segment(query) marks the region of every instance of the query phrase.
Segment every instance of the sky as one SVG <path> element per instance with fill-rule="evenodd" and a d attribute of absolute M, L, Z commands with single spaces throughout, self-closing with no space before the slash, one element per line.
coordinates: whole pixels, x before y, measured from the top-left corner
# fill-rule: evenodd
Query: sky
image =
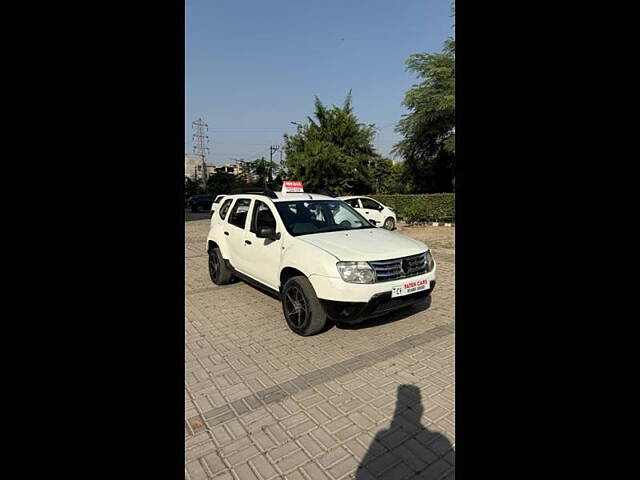
<path fill-rule="evenodd" d="M 200 117 L 209 125 L 210 152 L 206 160 L 217 165 L 232 163 L 231 159 L 254 160 L 262 155 L 268 158 L 270 145 L 283 145 L 283 133 L 294 133 L 296 128 L 291 122 L 304 123 L 312 113 L 315 95 L 326 105 L 341 105 L 351 88 L 354 112 L 361 123 L 375 123 L 380 130 L 374 145 L 382 155 L 392 158 L 389 150 L 401 138 L 394 130 L 395 125 L 407 111 L 401 104 L 406 91 L 418 81 L 413 73 L 406 71 L 404 63 L 411 53 L 435 53 L 440 51 L 446 38 L 454 34 L 450 0 L 185 0 L 185 153 L 192 154 L 192 122 Z M 273 159 L 280 160 L 277 152 Z"/>

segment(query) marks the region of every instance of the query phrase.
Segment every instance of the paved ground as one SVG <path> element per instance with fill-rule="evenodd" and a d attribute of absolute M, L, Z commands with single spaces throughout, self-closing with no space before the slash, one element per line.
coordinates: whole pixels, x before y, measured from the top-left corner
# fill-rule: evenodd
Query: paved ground
<path fill-rule="evenodd" d="M 306 338 L 295 335 L 286 326 L 279 301 L 240 281 L 220 288 L 210 281 L 207 268 L 206 238 L 209 221 L 192 219 L 186 223 L 186 337 L 185 433 L 186 479 L 291 479 L 454 478 L 455 421 L 454 392 L 454 227 L 400 227 L 402 232 L 431 244 L 438 266 L 438 282 L 432 301 L 353 328 L 333 327 L 321 334 Z"/>

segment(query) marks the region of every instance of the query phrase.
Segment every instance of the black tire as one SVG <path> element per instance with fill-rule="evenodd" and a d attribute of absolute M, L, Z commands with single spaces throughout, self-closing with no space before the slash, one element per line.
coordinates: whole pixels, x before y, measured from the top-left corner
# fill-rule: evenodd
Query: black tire
<path fill-rule="evenodd" d="M 214 248 L 209 251 L 209 271 L 211 280 L 217 285 L 225 285 L 230 283 L 233 275 L 231 271 L 228 269 L 218 248 Z"/>
<path fill-rule="evenodd" d="M 198 211 L 198 206 L 194 205 L 192 205 L 191 208 L 191 212 L 193 213 L 197 213 Z"/>
<path fill-rule="evenodd" d="M 302 336 L 308 336 L 313 335 L 321 331 L 325 326 L 327 319 L 326 311 L 318 299 L 313 287 L 306 277 L 302 276 L 296 276 L 289 279 L 283 286 L 281 300 L 285 319 L 290 329 L 294 332 Z"/>
<path fill-rule="evenodd" d="M 391 231 L 395 229 L 395 222 L 393 218 L 392 217 L 388 217 L 384 222 L 383 227 L 384 228 Z"/>

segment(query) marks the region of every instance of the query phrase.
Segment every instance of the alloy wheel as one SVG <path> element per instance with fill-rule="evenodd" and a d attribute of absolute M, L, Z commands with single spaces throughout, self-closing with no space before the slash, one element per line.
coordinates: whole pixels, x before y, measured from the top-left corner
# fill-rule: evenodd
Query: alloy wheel
<path fill-rule="evenodd" d="M 218 255 L 214 252 L 211 252 L 209 256 L 209 268 L 210 274 L 213 280 L 216 281 L 218 280 L 218 276 L 220 267 Z"/>
<path fill-rule="evenodd" d="M 298 328 L 302 328 L 307 316 L 307 306 L 306 301 L 302 292 L 297 286 L 293 286 L 286 290 L 284 303 L 287 319 L 290 323 Z"/>

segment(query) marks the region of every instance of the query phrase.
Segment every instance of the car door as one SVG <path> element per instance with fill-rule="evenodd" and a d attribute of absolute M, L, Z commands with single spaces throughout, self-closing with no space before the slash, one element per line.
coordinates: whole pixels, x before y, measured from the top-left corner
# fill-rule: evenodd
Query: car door
<path fill-rule="evenodd" d="M 372 199 L 368 198 L 359 198 L 362 206 L 361 212 L 367 220 L 371 219 L 376 221 L 376 226 L 381 227 L 385 219 L 383 218 L 382 211 L 383 208 L 382 205 Z"/>
<path fill-rule="evenodd" d="M 279 239 L 275 240 L 256 237 L 260 227 L 274 227 L 276 232 L 281 233 L 284 229 L 274 208 L 265 202 L 256 199 L 251 210 L 251 219 L 245 232 L 245 238 L 243 244 L 243 256 L 247 262 L 245 273 L 260 282 L 276 290 L 279 285 L 279 274 L 282 239 L 281 234 Z"/>
<path fill-rule="evenodd" d="M 245 229 L 247 225 L 252 199 L 248 198 L 238 198 L 234 203 L 228 216 L 227 220 L 223 225 L 223 234 L 225 235 L 230 254 L 230 260 L 234 268 L 244 273 L 246 270 L 247 261 L 245 257 Z"/>

